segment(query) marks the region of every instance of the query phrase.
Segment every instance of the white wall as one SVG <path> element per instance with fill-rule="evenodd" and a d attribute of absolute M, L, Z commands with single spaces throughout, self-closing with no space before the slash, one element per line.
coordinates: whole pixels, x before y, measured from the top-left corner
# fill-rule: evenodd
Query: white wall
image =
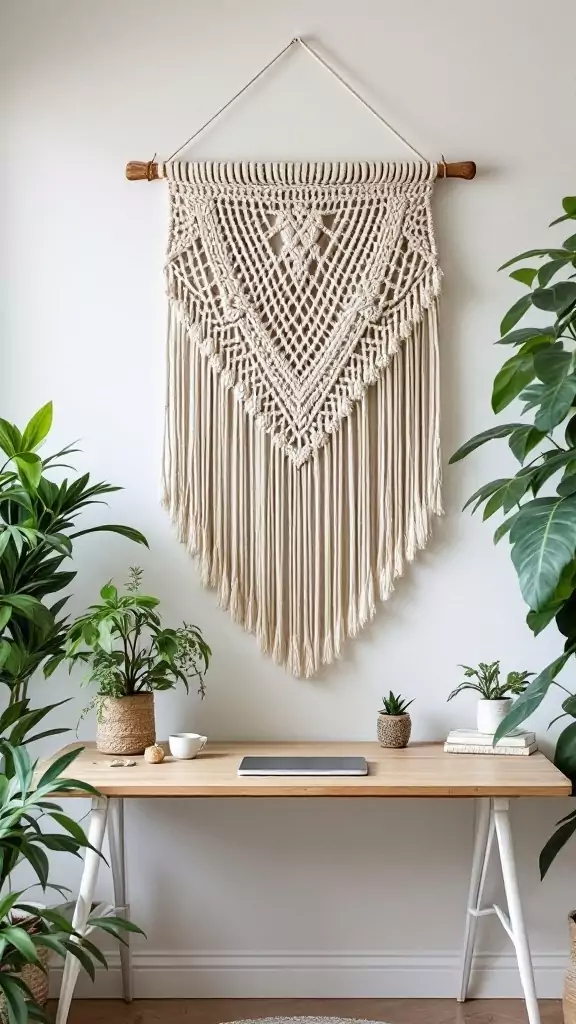
<path fill-rule="evenodd" d="M 574 192 L 573 70 L 576 12 L 570 0 L 486 0 L 480 7 L 455 0 L 354 0 L 242 0 L 98 0 L 4 0 L 1 6 L 2 202 L 2 415 L 20 422 L 50 397 L 56 405 L 53 444 L 82 438 L 78 466 L 126 487 L 98 517 L 134 524 L 148 534 L 150 554 L 107 536 L 79 543 L 74 608 L 80 610 L 109 576 L 123 577 L 130 562 L 145 566 L 147 586 L 162 598 L 167 621 L 196 620 L 215 648 L 205 704 L 178 692 L 158 699 L 159 735 L 176 726 L 203 729 L 212 737 L 372 739 L 380 693 L 392 687 L 414 696 L 414 738 L 442 738 L 450 726 L 472 722 L 473 702 L 445 705 L 446 694 L 459 679 L 458 662 L 501 658 L 507 668 L 541 668 L 560 648 L 553 630 L 534 641 L 524 623 L 524 610 L 505 544 L 493 549 L 490 528 L 458 511 L 472 488 L 510 467 L 504 448 L 490 447 L 445 475 L 446 517 L 437 524 L 433 541 L 365 634 L 350 645 L 343 660 L 311 682 L 297 681 L 273 665 L 200 587 L 193 564 L 177 542 L 158 500 L 163 407 L 165 305 L 162 271 L 167 215 L 165 187 L 124 181 L 125 161 L 168 154 L 297 33 L 310 38 L 419 149 L 437 158 L 478 160 L 477 180 L 439 184 L 434 212 L 445 281 L 442 309 L 442 432 L 445 457 L 470 433 L 492 424 L 488 392 L 502 353 L 491 346 L 501 314 L 518 294 L 515 286 L 495 270 L 507 256 L 550 239 L 546 231 L 563 195 Z M 150 994 L 452 994 L 471 848 L 471 806 L 461 802 L 266 802 L 132 802 L 128 812 L 133 914 L 149 934 L 137 947 L 137 991 Z M 189 152 L 195 159 L 376 159 L 404 155 L 396 142 L 303 52 L 291 54 Z M 541 994 L 558 994 L 566 940 L 565 915 L 573 905 L 576 846 L 565 852 L 545 884 L 537 880 L 537 852 L 566 805 L 529 801 L 513 809 L 521 875 Z M 485 928 L 482 945 L 497 968 L 482 990 L 513 994 L 519 989 L 508 947 L 496 929 Z M 78 692 L 64 676 L 38 685 L 38 698 Z M 83 692 L 65 717 L 72 724 L 87 697 Z M 79 734 L 92 736 L 94 722 L 85 721 Z M 118 983 L 114 972 L 102 992 Z M 59 877 L 74 877 L 66 863 Z"/>

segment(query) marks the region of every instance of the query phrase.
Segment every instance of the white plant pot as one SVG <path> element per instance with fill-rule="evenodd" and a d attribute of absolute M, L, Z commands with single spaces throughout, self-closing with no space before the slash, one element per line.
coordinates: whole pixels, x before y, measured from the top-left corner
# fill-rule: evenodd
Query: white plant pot
<path fill-rule="evenodd" d="M 477 728 L 479 732 L 493 735 L 501 722 L 506 716 L 510 710 L 513 702 L 511 698 L 505 698 L 496 700 L 479 699 L 477 706 Z"/>

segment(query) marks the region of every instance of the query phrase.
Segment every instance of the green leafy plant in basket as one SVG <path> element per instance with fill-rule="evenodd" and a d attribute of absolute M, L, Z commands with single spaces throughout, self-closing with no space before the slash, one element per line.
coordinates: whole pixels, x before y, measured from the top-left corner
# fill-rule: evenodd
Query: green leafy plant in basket
<path fill-rule="evenodd" d="M 120 593 L 111 580 L 100 591 L 101 601 L 90 606 L 86 614 L 76 619 L 68 631 L 64 654 L 58 655 L 47 664 L 46 671 L 50 674 L 64 658 L 71 666 L 80 663 L 88 666 L 88 681 L 97 684 L 98 692 L 91 705 L 96 707 L 99 723 L 99 748 L 111 753 L 140 753 L 155 740 L 153 700 L 153 691 L 173 689 L 180 681 L 189 691 L 189 680 L 196 679 L 199 695 L 205 696 L 205 674 L 209 665 L 211 650 L 197 626 L 186 623 L 177 628 L 163 627 L 158 609 L 160 599 L 140 592 L 142 569 L 133 566 L 124 593 Z M 110 715 L 116 719 L 114 730 L 118 733 L 118 716 L 126 714 L 134 715 L 134 708 L 143 725 L 139 740 L 133 731 L 126 743 L 131 749 L 110 749 L 111 744 L 118 741 L 106 736 Z"/>
<path fill-rule="evenodd" d="M 510 276 L 527 289 L 503 317 L 498 343 L 515 353 L 505 361 L 493 383 L 492 410 L 498 415 L 517 398 L 523 403 L 520 419 L 498 424 L 469 439 L 452 457 L 451 462 L 457 462 L 491 440 L 505 441 L 520 467 L 513 475 L 486 482 L 467 501 L 474 511 L 482 508 L 484 521 L 499 513 L 504 517 L 494 533 L 495 543 L 507 536 L 521 591 L 528 606 L 527 624 L 535 635 L 553 624 L 561 634 L 562 652 L 529 683 L 495 733 L 495 743 L 523 723 L 537 709 L 553 684 L 566 692 L 560 716 L 574 719 L 557 738 L 555 764 L 576 784 L 576 697 L 559 684 L 555 679 L 576 652 L 576 279 L 576 232 L 557 245 L 529 250 L 509 260 L 501 269 L 515 267 Z M 576 810 L 564 820 L 544 848 L 540 859 L 541 875 L 545 874 L 559 850 L 576 830 Z M 562 199 L 563 213 L 553 223 L 576 221 L 576 195 Z M 517 326 L 528 313 L 539 316 L 535 326 Z"/>
<path fill-rule="evenodd" d="M 71 953 L 94 980 L 96 963 L 107 966 L 106 957 L 92 941 L 76 931 L 70 922 L 70 904 L 52 908 L 40 907 L 28 901 L 25 890 L 13 890 L 11 882 L 13 874 L 21 864 L 27 863 L 34 873 L 43 892 L 53 889 L 64 895 L 62 887 L 50 883 L 47 851 L 62 851 L 78 857 L 89 843 L 80 825 L 65 814 L 54 799 L 72 792 L 93 796 L 98 794 L 92 787 L 65 774 L 81 751 L 74 750 L 59 757 L 34 781 L 37 764 L 31 760 L 25 747 L 14 747 L 1 739 L 0 748 L 5 766 L 0 778 L 0 1018 L 10 1024 L 26 1024 L 32 1020 L 49 1022 L 32 980 L 36 976 L 41 980 L 47 969 L 46 950 L 63 958 Z M 136 925 L 119 917 L 91 915 L 88 927 L 120 938 L 125 931 L 142 933 Z"/>
<path fill-rule="evenodd" d="M 51 429 L 53 412 L 50 402 L 35 413 L 22 431 L 14 424 L 0 418 L 0 449 L 5 457 L 0 469 L 0 681 L 8 687 L 10 704 L 19 704 L 24 714 L 30 707 L 19 702 L 27 701 L 28 681 L 42 663 L 62 652 L 68 622 L 60 615 L 68 597 L 52 602 L 51 597 L 69 586 L 76 576 L 75 570 L 66 566 L 73 553 L 76 540 L 85 535 L 104 531 L 119 534 L 135 542 L 147 545 L 146 538 L 138 531 L 125 525 L 107 524 L 78 529 L 77 520 L 84 510 L 120 488 L 104 482 L 92 483 L 88 474 L 56 480 L 53 475 L 71 468 L 61 462 L 77 450 L 70 445 L 44 458 L 39 452 Z"/>

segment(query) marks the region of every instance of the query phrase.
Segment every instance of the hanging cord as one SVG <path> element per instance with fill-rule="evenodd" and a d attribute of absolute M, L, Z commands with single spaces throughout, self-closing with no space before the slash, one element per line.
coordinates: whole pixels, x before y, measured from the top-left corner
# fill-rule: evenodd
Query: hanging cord
<path fill-rule="evenodd" d="M 166 162 L 170 162 L 195 139 L 277 62 L 294 44 L 298 44 L 326 70 L 335 77 L 340 84 L 375 117 L 379 120 L 381 124 L 422 161 L 428 163 L 427 158 L 406 139 L 373 107 L 327 62 L 311 47 L 301 37 L 295 37 L 280 51 L 241 89 L 219 109 L 181 145 L 169 156 Z"/>
<path fill-rule="evenodd" d="M 337 79 L 340 84 L 376 118 L 401 142 L 417 156 L 421 160 L 427 163 L 429 162 L 425 156 L 393 127 L 384 117 L 361 96 L 341 75 L 301 38 L 297 37 L 293 42 L 297 42 L 322 66 Z"/>

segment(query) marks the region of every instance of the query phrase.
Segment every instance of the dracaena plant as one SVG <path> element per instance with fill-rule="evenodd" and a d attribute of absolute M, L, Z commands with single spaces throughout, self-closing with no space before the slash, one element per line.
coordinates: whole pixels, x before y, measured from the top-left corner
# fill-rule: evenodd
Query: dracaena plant
<path fill-rule="evenodd" d="M 46 671 L 51 672 L 65 658 L 71 666 L 80 662 L 88 666 L 88 681 L 98 685 L 98 695 L 94 703 L 99 708 L 100 698 L 130 696 L 147 691 L 172 689 L 181 681 L 188 691 L 189 679 L 196 679 L 201 697 L 205 694 L 204 676 L 209 664 L 211 650 L 198 627 L 185 623 L 176 629 L 163 627 L 158 609 L 160 599 L 140 593 L 142 570 L 133 566 L 123 594 L 110 580 L 100 591 L 101 601 L 90 606 L 86 614 L 76 619 L 68 631 L 65 652 L 58 655 L 47 664 Z"/>
<path fill-rule="evenodd" d="M 496 514 L 505 516 L 493 535 L 496 543 L 506 535 L 523 597 L 528 605 L 527 624 L 535 635 L 550 626 L 559 630 L 564 651 L 529 683 L 495 733 L 494 743 L 524 722 L 540 704 L 553 684 L 565 692 L 560 717 L 575 719 L 560 733 L 555 750 L 555 763 L 576 784 L 576 698 L 555 679 L 576 652 L 576 279 L 576 232 L 558 245 L 530 250 L 510 259 L 501 269 L 516 266 L 510 276 L 528 289 L 503 317 L 498 344 L 513 350 L 494 380 L 491 408 L 498 415 L 517 398 L 522 402 L 521 418 L 491 427 L 467 441 L 450 460 L 459 461 L 484 444 L 495 439 L 505 440 L 519 467 L 513 475 L 488 482 L 472 494 L 465 507 L 482 508 L 485 521 Z M 560 849 L 576 830 L 576 810 L 562 822 L 541 853 L 540 865 L 543 876 Z M 563 214 L 551 224 L 576 221 L 576 195 L 562 199 Z M 538 325 L 516 327 L 528 315 L 538 314 Z"/>
<path fill-rule="evenodd" d="M 106 957 L 93 942 L 75 930 L 69 920 L 70 904 L 51 908 L 39 907 L 29 902 L 25 890 L 14 890 L 11 883 L 13 874 L 20 864 L 26 863 L 35 875 L 43 892 L 52 889 L 63 895 L 66 890 L 49 882 L 49 863 L 46 851 L 62 851 L 77 857 L 90 845 L 80 825 L 64 813 L 54 799 L 72 792 L 92 796 L 98 794 L 87 784 L 69 777 L 67 773 L 80 751 L 76 749 L 60 756 L 34 781 L 37 766 L 23 746 L 14 746 L 3 739 L 0 744 L 5 766 L 0 778 L 0 1012 L 9 1024 L 26 1024 L 32 1020 L 48 1022 L 52 1020 L 34 999 L 22 976 L 22 970 L 28 963 L 43 968 L 37 951 L 42 948 L 63 957 L 71 953 L 94 980 L 96 962 L 107 967 Z M 135 924 L 114 916 L 99 917 L 92 914 L 89 920 L 89 927 L 121 938 L 123 931 L 142 932 Z"/>
<path fill-rule="evenodd" d="M 10 690 L 10 702 L 28 710 L 27 693 L 30 678 L 46 659 L 56 656 L 62 649 L 68 623 L 60 615 L 67 597 L 52 602 L 51 596 L 69 586 L 77 573 L 65 565 L 72 555 L 76 540 L 86 534 L 104 531 L 120 534 L 138 543 L 148 544 L 140 531 L 123 525 L 107 524 L 78 529 L 77 520 L 85 509 L 119 488 L 104 482 L 92 483 L 88 473 L 72 478 L 66 477 L 58 482 L 52 478 L 55 471 L 63 472 L 62 460 L 77 450 L 70 445 L 44 458 L 39 452 L 52 426 L 52 404 L 48 403 L 36 412 L 22 432 L 16 425 L 0 418 L 0 448 L 5 457 L 0 469 L 0 679 Z"/>
<path fill-rule="evenodd" d="M 505 678 L 501 679 L 500 661 L 496 661 L 492 663 L 479 663 L 477 668 L 464 665 L 458 666 L 464 670 L 465 680 L 451 692 L 447 700 L 449 701 L 465 690 L 471 690 L 477 692 L 483 700 L 500 700 L 507 697 L 521 695 L 527 686 L 527 681 L 532 673 L 525 671 L 520 672 L 514 671 L 509 672 Z"/>

